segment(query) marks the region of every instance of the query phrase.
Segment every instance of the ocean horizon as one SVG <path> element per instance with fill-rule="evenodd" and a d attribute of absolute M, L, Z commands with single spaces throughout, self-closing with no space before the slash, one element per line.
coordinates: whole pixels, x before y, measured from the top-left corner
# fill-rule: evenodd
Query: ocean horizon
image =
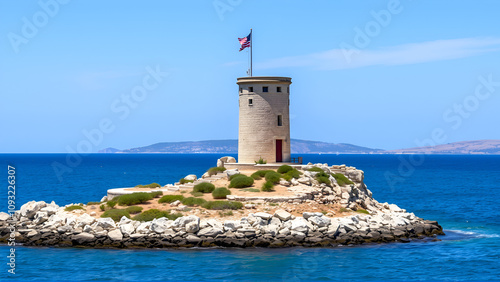
<path fill-rule="evenodd" d="M 1 279 L 10 281 L 23 280 L 60 281 L 64 280 L 87 281 L 93 280 L 106 281 L 201 281 L 232 280 L 253 281 L 257 280 L 276 281 L 290 280 L 323 281 L 341 280 L 362 281 L 434 281 L 438 280 L 471 281 L 499 280 L 500 270 L 498 266 L 500 235 L 499 209 L 500 155 L 404 155 L 370 154 L 308 155 L 302 154 L 304 162 L 352 165 L 365 172 L 365 183 L 379 202 L 393 203 L 424 219 L 437 220 L 443 227 L 446 235 L 437 237 L 442 241 L 413 241 L 409 243 L 370 244 L 358 246 L 342 246 L 326 248 L 244 249 L 233 248 L 157 249 L 128 250 L 30 247 L 16 246 L 16 274 L 7 273 L 8 267 L 4 262 L 4 272 Z M 16 208 L 31 200 L 55 201 L 59 205 L 100 200 L 106 193 L 107 189 L 156 182 L 162 185 L 173 183 L 188 174 L 202 175 L 208 168 L 216 165 L 217 159 L 227 154 L 99 154 L 83 156 L 62 154 L 0 154 L 0 162 L 4 168 L 4 191 L 0 205 L 0 211 L 7 211 L 7 166 L 16 168 Z M 2 244 L 0 251 L 6 263 L 10 247 Z"/>

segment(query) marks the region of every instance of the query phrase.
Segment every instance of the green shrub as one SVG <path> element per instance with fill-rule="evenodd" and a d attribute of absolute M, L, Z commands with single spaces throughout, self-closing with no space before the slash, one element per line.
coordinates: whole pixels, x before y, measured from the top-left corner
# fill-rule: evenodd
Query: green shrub
<path fill-rule="evenodd" d="M 257 180 L 259 180 L 264 177 L 266 173 L 273 171 L 274 170 L 259 170 L 255 172 L 250 176 L 254 179 Z"/>
<path fill-rule="evenodd" d="M 247 192 L 260 192 L 260 190 L 255 188 L 244 188 L 246 189 L 242 189 L 242 191 Z"/>
<path fill-rule="evenodd" d="M 331 185 L 331 181 L 330 181 L 328 176 L 318 176 L 320 177 L 316 177 L 317 181 L 321 184 L 322 183 L 324 183 L 330 186 Z"/>
<path fill-rule="evenodd" d="M 251 177 L 245 176 L 243 177 L 237 177 L 232 180 L 231 181 L 229 187 L 232 188 L 244 188 L 252 186 L 254 182 L 254 179 Z"/>
<path fill-rule="evenodd" d="M 318 173 L 314 176 L 317 177 L 325 177 L 329 178 L 330 175 L 326 173 L 323 171 Z"/>
<path fill-rule="evenodd" d="M 186 198 L 181 201 L 182 203 L 183 204 L 187 206 L 201 206 L 205 203 L 207 202 L 207 201 L 201 198 L 189 197 L 187 198 Z"/>
<path fill-rule="evenodd" d="M 157 183 L 150 183 L 152 184 L 142 185 L 137 185 L 134 187 L 141 188 L 154 188 L 161 187 L 161 185 Z"/>
<path fill-rule="evenodd" d="M 294 170 L 291 170 L 282 175 L 282 176 L 285 180 L 289 181 L 293 178 L 297 179 L 300 178 L 301 174 L 297 169 L 292 169 Z"/>
<path fill-rule="evenodd" d="M 357 209 L 356 212 L 364 214 L 370 214 L 367 210 L 361 209 Z"/>
<path fill-rule="evenodd" d="M 264 160 L 261 156 L 258 161 L 255 161 L 255 164 L 266 164 L 267 162 L 268 161 Z"/>
<path fill-rule="evenodd" d="M 72 205 L 67 207 L 66 206 L 65 211 L 71 211 L 75 210 L 84 209 L 82 206 L 78 205 Z"/>
<path fill-rule="evenodd" d="M 212 167 L 207 170 L 209 176 L 215 175 L 216 174 L 220 172 L 222 172 L 226 170 L 226 168 L 222 167 Z"/>
<path fill-rule="evenodd" d="M 271 182 L 273 184 L 278 184 L 281 178 L 281 174 L 280 174 L 276 172 L 272 171 L 267 173 L 266 172 L 265 179 L 267 182 Z"/>
<path fill-rule="evenodd" d="M 313 167 L 311 168 L 307 171 L 318 172 L 324 172 L 324 170 L 318 167 Z"/>
<path fill-rule="evenodd" d="M 117 203 L 116 201 L 112 200 L 111 200 L 107 202 L 107 206 L 113 209 L 116 205 Z"/>
<path fill-rule="evenodd" d="M 136 206 L 131 206 L 125 209 L 125 211 L 126 211 L 130 214 L 135 214 L 140 213 L 143 209 L 142 207 Z"/>
<path fill-rule="evenodd" d="M 243 205 L 241 202 L 227 201 L 209 201 L 203 205 L 204 208 L 212 210 L 222 210 L 226 209 L 235 210 L 240 209 L 244 206 Z"/>
<path fill-rule="evenodd" d="M 154 191 L 156 192 L 151 192 L 151 193 L 153 197 L 154 198 L 158 198 L 163 195 L 163 192 L 161 191 Z"/>
<path fill-rule="evenodd" d="M 204 195 L 205 194 L 201 192 L 197 192 L 191 191 L 190 194 L 194 197 L 200 197 Z"/>
<path fill-rule="evenodd" d="M 220 188 L 216 188 L 212 193 L 213 198 L 216 199 L 225 199 L 227 195 L 230 195 L 231 193 L 232 192 L 228 189 L 224 187 L 218 187 Z"/>
<path fill-rule="evenodd" d="M 154 196 L 150 193 L 143 192 L 139 192 L 139 193 L 126 194 L 115 198 L 116 201 L 117 199 L 118 204 L 122 206 L 126 206 L 140 204 L 144 203 L 152 199 L 153 197 Z"/>
<path fill-rule="evenodd" d="M 336 180 L 339 186 L 342 186 L 350 184 L 354 184 L 353 182 L 349 180 L 346 176 L 341 173 L 335 173 L 337 174 L 332 174 L 332 175 Z"/>
<path fill-rule="evenodd" d="M 232 216 L 234 215 L 232 211 L 231 210 L 226 212 L 219 211 L 218 213 L 220 217 Z"/>
<path fill-rule="evenodd" d="M 105 211 L 106 208 L 104 204 L 101 204 L 99 207 L 101 211 Z"/>
<path fill-rule="evenodd" d="M 270 192 L 273 191 L 274 184 L 272 182 L 268 181 L 264 183 L 262 187 L 262 191 L 266 192 Z"/>
<path fill-rule="evenodd" d="M 242 174 L 236 174 L 231 176 L 230 175 L 229 180 L 233 180 L 234 178 L 241 177 L 246 177 L 246 175 Z"/>
<path fill-rule="evenodd" d="M 134 220 L 141 221 L 151 221 L 154 219 L 158 218 L 165 217 L 171 220 L 174 220 L 183 215 L 179 213 L 171 214 L 169 210 L 167 211 L 163 211 L 156 209 L 151 209 L 146 211 L 145 211 L 133 217 Z"/>
<path fill-rule="evenodd" d="M 104 212 L 101 216 L 103 218 L 111 217 L 114 221 L 120 221 L 120 219 L 124 216 L 128 218 L 130 218 L 130 215 L 126 210 L 122 209 L 112 209 Z"/>
<path fill-rule="evenodd" d="M 277 170 L 278 173 L 284 174 L 288 172 L 293 170 L 293 167 L 292 167 L 288 165 L 284 165 L 280 166 Z"/>
<path fill-rule="evenodd" d="M 212 184 L 207 182 L 203 182 L 198 184 L 193 187 L 193 192 L 212 193 L 215 188 L 216 187 Z"/>
<path fill-rule="evenodd" d="M 88 202 L 87 205 L 97 205 L 101 204 L 101 202 Z"/>
<path fill-rule="evenodd" d="M 162 197 L 158 200 L 158 203 L 171 203 L 178 200 L 181 201 L 184 199 L 184 196 L 180 195 L 166 195 Z"/>
<path fill-rule="evenodd" d="M 339 212 L 342 213 L 348 212 L 348 210 L 347 209 L 342 207 L 342 208 L 339 209 Z"/>
<path fill-rule="evenodd" d="M 184 178 L 181 178 L 179 181 L 180 184 L 191 183 L 195 182 L 193 181 L 195 180 L 188 180 Z"/>

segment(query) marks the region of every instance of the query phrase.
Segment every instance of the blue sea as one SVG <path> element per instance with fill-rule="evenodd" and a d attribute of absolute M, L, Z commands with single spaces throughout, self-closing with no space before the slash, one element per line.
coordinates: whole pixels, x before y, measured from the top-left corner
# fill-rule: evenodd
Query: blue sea
<path fill-rule="evenodd" d="M 393 203 L 426 219 L 437 220 L 443 227 L 447 235 L 438 237 L 443 241 L 382 244 L 325 248 L 251 249 L 197 249 L 175 250 L 160 249 L 136 250 L 112 250 L 61 248 L 16 247 L 16 275 L 8 273 L 7 258 L 9 247 L 0 245 L 0 279 L 10 281 L 16 280 L 133 281 L 212 281 L 216 280 L 263 281 L 440 281 L 483 281 L 500 280 L 500 156 L 444 155 L 413 156 L 395 155 L 302 155 L 305 162 L 351 165 L 365 171 L 365 183 L 379 202 Z M 0 211 L 7 211 L 8 164 L 15 167 L 17 208 L 29 200 L 55 201 L 59 205 L 100 200 L 109 188 L 130 186 L 157 182 L 163 185 L 174 182 L 192 172 L 199 176 L 209 167 L 216 165 L 216 160 L 223 155 L 209 154 L 182 155 L 178 154 L 92 154 L 83 157 L 63 154 L 0 154 L 0 186 L 4 191 L 0 198 Z"/>

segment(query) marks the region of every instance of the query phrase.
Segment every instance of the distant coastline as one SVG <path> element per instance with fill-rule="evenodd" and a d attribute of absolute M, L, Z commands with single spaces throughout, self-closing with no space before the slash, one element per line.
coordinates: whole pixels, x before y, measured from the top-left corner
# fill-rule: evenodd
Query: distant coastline
<path fill-rule="evenodd" d="M 370 148 L 344 143 L 333 143 L 295 139 L 291 139 L 291 148 L 292 154 L 423 154 L 464 155 L 500 155 L 500 140 L 480 140 L 456 142 L 447 144 L 432 146 L 393 150 L 387 150 Z M 209 153 L 218 154 L 237 154 L 238 148 L 238 142 L 235 138 L 231 140 L 214 140 L 196 141 L 174 142 L 163 142 L 141 147 L 121 150 L 114 148 L 107 148 L 99 151 L 98 153 L 155 153 L 178 154 L 192 154 L 201 153 L 205 154 Z"/>

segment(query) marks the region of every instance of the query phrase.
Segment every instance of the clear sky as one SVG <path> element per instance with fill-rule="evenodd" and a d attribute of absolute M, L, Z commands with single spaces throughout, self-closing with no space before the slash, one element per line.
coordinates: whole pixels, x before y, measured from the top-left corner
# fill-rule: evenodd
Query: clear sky
<path fill-rule="evenodd" d="M 153 1 L 41 0 L 37 1 L 0 1 L 0 152 L 41 152 L 96 151 L 108 147 L 123 149 L 148 145 L 158 142 L 227 139 L 236 139 L 238 135 L 238 98 L 236 78 L 247 74 L 248 51 L 239 51 L 237 38 L 245 36 L 254 28 L 254 75 L 291 76 L 291 138 L 351 144 L 386 149 L 414 147 L 422 144 L 484 139 L 500 139 L 500 38 L 499 1 L 254 1 L 247 0 Z"/>

